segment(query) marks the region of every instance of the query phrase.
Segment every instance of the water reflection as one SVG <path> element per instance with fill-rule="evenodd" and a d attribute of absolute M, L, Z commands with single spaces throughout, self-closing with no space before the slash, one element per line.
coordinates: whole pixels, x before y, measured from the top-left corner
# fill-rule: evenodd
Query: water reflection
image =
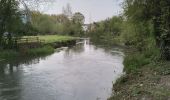
<path fill-rule="evenodd" d="M 47 58 L 45 57 L 38 57 L 34 58 L 22 58 L 24 59 L 19 58 L 12 61 L 6 62 L 1 62 L 0 65 L 0 100 L 22 100 L 20 95 L 22 90 L 22 84 L 20 84 L 21 82 L 22 77 L 24 74 L 25 73 L 23 69 L 23 66 L 27 66 L 31 64 L 36 64 L 40 62 L 40 60 L 44 60 Z"/>
<path fill-rule="evenodd" d="M 79 43 L 75 46 L 70 48 L 65 48 L 62 50 L 46 57 L 44 57 L 33 59 L 20 59 L 6 63 L 0 63 L 0 100 L 97 100 L 95 99 L 102 100 L 106 100 L 110 96 L 112 88 L 112 82 L 115 82 L 118 77 L 122 74 L 123 70 L 123 53 L 115 48 L 110 49 L 99 46 L 92 45 L 89 40 L 85 40 L 83 43 Z"/>
<path fill-rule="evenodd" d="M 18 72 L 18 67 L 14 67 L 13 65 L 9 64 L 5 65 L 7 66 L 1 66 L 0 69 L 0 93 L 1 97 L 0 95 L 0 100 L 15 100 L 19 99 L 20 93 L 20 89 L 18 88 L 19 86 L 18 82 L 20 81 L 20 77 L 19 79 L 18 74 L 20 74 L 19 70 Z"/>
<path fill-rule="evenodd" d="M 78 44 L 72 48 L 69 48 L 65 50 L 65 55 L 63 56 L 68 57 L 69 57 L 73 55 L 78 55 L 84 52 L 84 48 L 82 44 L 80 43 Z"/>

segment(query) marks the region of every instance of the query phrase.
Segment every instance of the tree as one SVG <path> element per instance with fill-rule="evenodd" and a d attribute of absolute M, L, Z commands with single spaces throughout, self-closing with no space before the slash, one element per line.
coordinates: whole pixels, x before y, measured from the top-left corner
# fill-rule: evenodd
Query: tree
<path fill-rule="evenodd" d="M 72 19 L 74 24 L 75 23 L 78 23 L 82 25 L 84 24 L 85 20 L 85 18 L 83 14 L 79 12 L 77 12 L 73 15 Z"/>
<path fill-rule="evenodd" d="M 161 21 L 160 29 L 161 35 L 159 36 L 160 38 L 160 44 L 162 52 L 162 57 L 168 60 L 170 60 L 170 1 L 168 0 L 162 0 L 160 1 L 161 9 L 161 16 L 159 17 Z"/>
<path fill-rule="evenodd" d="M 65 6 L 67 7 L 63 7 L 63 14 L 69 18 L 70 20 L 72 17 L 72 9 L 69 3 Z"/>
<path fill-rule="evenodd" d="M 139 27 L 142 29 L 138 29 L 141 31 L 135 31 L 139 33 L 139 37 L 141 37 L 142 36 L 144 38 L 150 35 L 147 33 L 153 34 L 156 41 L 157 46 L 160 48 L 161 48 L 161 52 L 162 58 L 166 59 L 170 59 L 170 30 L 169 20 L 170 18 L 170 1 L 168 0 L 126 0 L 124 4 L 125 4 L 124 7 L 125 15 L 127 20 L 132 22 L 135 26 L 134 29 L 136 26 Z M 153 27 L 149 29 L 150 26 L 154 26 Z M 145 39 L 141 39 L 142 41 Z M 145 31 L 142 30 L 146 29 L 145 30 Z M 145 26 L 142 28 L 141 27 Z"/>
<path fill-rule="evenodd" d="M 67 18 L 68 17 L 63 14 L 58 14 L 60 15 L 54 15 L 50 16 L 52 17 L 54 22 L 56 23 L 60 23 L 63 24 L 68 22 L 70 20 Z"/>
<path fill-rule="evenodd" d="M 15 0 L 0 0 L 0 44 L 3 45 L 3 36 L 4 32 L 14 33 L 18 33 L 16 32 L 19 31 L 19 27 L 22 26 L 22 22 L 20 16 L 20 12 L 17 10 L 19 9 L 18 6 L 18 2 Z M 11 37 L 12 37 L 11 34 L 8 34 L 8 44 L 10 44 L 12 43 L 11 40 L 12 42 Z"/>
<path fill-rule="evenodd" d="M 123 21 L 121 17 L 122 16 L 114 16 L 114 17 L 106 19 L 106 20 L 98 22 L 96 22 L 91 25 L 90 26 L 89 36 L 91 37 L 93 42 L 95 42 L 107 44 L 112 44 L 110 45 L 114 44 L 115 41 L 113 40 L 115 39 L 119 36 L 122 29 L 121 28 L 122 25 L 121 25 Z"/>

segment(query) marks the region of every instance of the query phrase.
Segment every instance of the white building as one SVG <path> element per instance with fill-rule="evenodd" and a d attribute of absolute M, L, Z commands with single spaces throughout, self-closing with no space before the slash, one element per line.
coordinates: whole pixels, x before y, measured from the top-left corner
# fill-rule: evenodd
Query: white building
<path fill-rule="evenodd" d="M 29 9 L 25 3 L 21 1 L 20 4 L 20 11 L 19 11 L 21 14 L 21 18 L 23 23 L 25 24 L 29 22 L 31 22 L 31 13 Z"/>
<path fill-rule="evenodd" d="M 31 16 L 29 11 L 27 10 L 22 10 L 20 11 L 21 15 L 21 19 L 24 24 L 29 23 L 27 22 L 31 22 Z"/>

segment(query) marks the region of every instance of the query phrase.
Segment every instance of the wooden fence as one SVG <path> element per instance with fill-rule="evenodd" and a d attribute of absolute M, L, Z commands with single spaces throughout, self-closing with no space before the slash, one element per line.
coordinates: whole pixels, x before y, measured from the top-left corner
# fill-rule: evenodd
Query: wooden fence
<path fill-rule="evenodd" d="M 38 37 L 21 37 L 23 38 L 18 38 L 14 39 L 16 44 L 17 44 L 17 47 L 20 48 L 37 48 L 42 46 L 45 42 L 45 40 L 43 40 Z"/>
<path fill-rule="evenodd" d="M 43 40 L 38 37 L 13 37 L 11 42 L 10 44 L 7 37 L 5 37 L 3 43 L 4 44 L 3 48 L 9 48 L 7 49 L 11 48 L 9 49 L 14 48 L 37 48 L 42 46 L 45 42 L 45 40 Z"/>
<path fill-rule="evenodd" d="M 36 43 L 45 43 L 45 40 L 39 39 L 39 37 L 24 37 L 20 38 L 14 38 L 15 43 L 18 44 L 23 44 Z"/>

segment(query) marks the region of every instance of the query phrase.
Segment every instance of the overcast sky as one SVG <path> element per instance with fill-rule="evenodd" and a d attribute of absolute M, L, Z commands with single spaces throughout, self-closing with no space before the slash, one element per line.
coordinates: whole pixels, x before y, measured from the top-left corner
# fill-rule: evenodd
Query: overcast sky
<path fill-rule="evenodd" d="M 54 0 L 54 1 L 42 10 L 40 10 L 44 13 L 53 14 L 60 14 L 62 13 L 62 9 L 64 5 L 65 6 L 69 3 L 71 5 L 73 13 L 74 12 L 80 12 L 84 15 L 86 19 L 85 23 L 93 22 L 94 21 L 98 21 L 106 19 L 113 16 L 114 15 L 119 15 L 121 13 L 122 9 L 121 4 L 123 0 Z M 91 21 L 90 20 L 91 18 Z"/>

